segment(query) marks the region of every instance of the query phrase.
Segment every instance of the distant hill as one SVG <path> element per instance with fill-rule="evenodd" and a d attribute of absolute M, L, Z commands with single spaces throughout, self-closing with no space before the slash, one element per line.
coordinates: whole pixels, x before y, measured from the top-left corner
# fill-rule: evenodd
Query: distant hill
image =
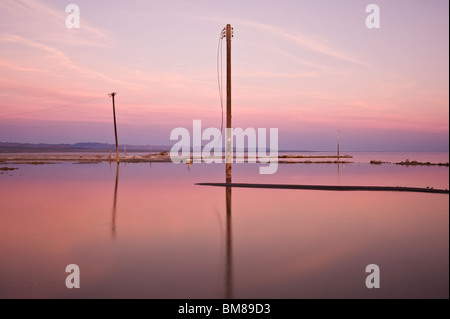
<path fill-rule="evenodd" d="M 89 142 L 85 142 L 70 144 L 55 144 L 39 143 L 35 144 L 31 143 L 18 143 L 0 142 L 0 152 L 6 153 L 23 152 L 74 152 L 78 151 L 91 152 L 109 152 L 110 148 L 114 153 L 115 149 L 115 144 Z M 134 152 L 150 152 L 150 146 L 152 151 L 152 152 L 161 151 L 170 149 L 170 146 L 158 145 L 151 146 L 149 145 L 132 145 L 127 144 L 123 145 L 119 145 L 119 150 L 123 151 L 125 146 L 127 151 Z"/>

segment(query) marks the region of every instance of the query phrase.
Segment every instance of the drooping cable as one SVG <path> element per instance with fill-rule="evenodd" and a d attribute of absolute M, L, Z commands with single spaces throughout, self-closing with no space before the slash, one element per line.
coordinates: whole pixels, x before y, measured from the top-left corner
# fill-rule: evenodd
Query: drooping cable
<path fill-rule="evenodd" d="M 222 139 L 223 135 L 223 125 L 224 119 L 223 102 L 224 98 L 223 85 L 223 54 L 222 56 L 223 49 L 222 45 L 223 41 L 222 41 L 226 36 L 226 30 L 224 27 L 223 30 L 220 32 L 217 53 L 217 72 L 218 84 L 220 101 L 221 111 L 221 125 L 220 134 L 221 134 L 220 138 L 218 142 Z M 214 147 L 217 147 L 217 142 L 216 144 Z"/>
<path fill-rule="evenodd" d="M 221 108 L 222 115 L 221 116 L 221 135 L 223 131 L 223 98 L 224 100 L 223 93 L 223 62 L 222 51 L 223 53 L 222 45 L 223 41 L 222 41 L 226 34 L 225 27 L 221 32 L 219 36 L 218 50 L 217 53 L 217 69 L 218 83 Z"/>
<path fill-rule="evenodd" d="M 74 103 L 67 104 L 50 107 L 43 108 L 35 110 L 22 112 L 18 113 L 8 114 L 4 115 L 0 115 L 0 119 L 6 118 L 19 116 L 28 114 L 37 113 L 50 110 L 61 108 L 74 106 L 91 102 L 98 100 L 103 99 L 103 97 L 98 97 L 86 101 Z"/>

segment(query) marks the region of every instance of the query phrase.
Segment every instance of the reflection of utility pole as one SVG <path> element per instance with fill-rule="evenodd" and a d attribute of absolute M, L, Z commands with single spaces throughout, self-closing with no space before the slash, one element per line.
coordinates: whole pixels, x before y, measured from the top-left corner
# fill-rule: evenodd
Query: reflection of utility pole
<path fill-rule="evenodd" d="M 338 185 L 340 185 L 340 174 L 339 165 L 340 165 L 338 160 L 337 169 L 337 177 Z"/>
<path fill-rule="evenodd" d="M 233 159 L 231 145 L 231 137 L 232 139 L 231 132 L 231 39 L 233 35 L 231 25 L 227 23 L 226 28 L 226 33 L 227 55 L 227 114 L 226 145 L 226 182 L 231 184 L 231 164 Z"/>
<path fill-rule="evenodd" d="M 119 162 L 117 162 L 116 171 L 115 181 L 114 196 L 113 206 L 112 217 L 112 232 L 113 238 L 115 238 L 116 232 L 116 212 L 117 194 L 118 187 L 119 169 Z"/>
<path fill-rule="evenodd" d="M 231 196 L 231 187 L 226 187 L 226 270 L 225 283 L 226 287 L 225 292 L 225 298 L 229 299 L 233 298 L 233 273 L 232 250 L 232 219 Z"/>
<path fill-rule="evenodd" d="M 340 131 L 338 128 L 337 133 L 338 131 L 337 140 L 337 158 L 339 162 L 340 153 L 339 146 L 339 144 Z"/>
<path fill-rule="evenodd" d="M 117 93 L 115 92 L 111 92 L 113 93 L 108 94 L 111 98 L 112 96 L 113 110 L 114 127 L 115 135 L 116 153 L 116 160 L 119 161 L 119 156 L 118 141 L 117 132 L 116 123 L 115 106 L 115 102 L 114 98 Z"/>

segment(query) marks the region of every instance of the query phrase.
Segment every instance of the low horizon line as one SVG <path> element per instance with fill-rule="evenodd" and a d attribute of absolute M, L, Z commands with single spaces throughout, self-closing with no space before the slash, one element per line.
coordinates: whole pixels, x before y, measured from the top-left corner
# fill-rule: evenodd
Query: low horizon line
<path fill-rule="evenodd" d="M 28 149 L 32 148 L 32 145 L 35 145 L 37 150 L 41 149 L 45 149 L 45 147 L 38 147 L 43 144 L 50 146 L 65 145 L 69 146 L 73 146 L 77 144 L 94 144 L 107 145 L 115 148 L 115 143 L 99 142 L 86 142 L 64 143 L 53 143 L 41 142 L 37 143 L 25 142 L 6 142 L 0 141 L 0 153 L 2 148 L 14 148 L 14 146 L 9 147 L 1 144 L 9 144 L 30 145 Z M 431 151 L 427 150 L 348 150 L 350 149 L 344 150 L 341 149 L 340 152 L 429 152 L 445 152 L 449 153 L 449 150 L 435 150 Z M 162 148 L 169 148 L 173 145 L 155 144 L 154 145 L 148 144 L 133 144 L 126 143 L 122 144 L 119 144 L 119 148 L 123 148 L 124 146 L 128 146 L 144 148 Z M 287 148 L 278 150 L 278 152 L 330 152 L 337 153 L 337 150 L 327 150 L 299 149 Z M 95 151 L 99 151 L 103 149 L 87 148 L 77 148 L 76 146 L 72 149 L 76 150 Z M 130 149 L 129 151 L 146 151 L 142 149 L 140 150 L 134 150 Z M 256 152 L 258 149 L 249 149 Z M 244 148 L 244 151 L 248 151 L 248 148 Z M 193 147 L 189 148 L 193 151 Z M 222 147 L 222 151 L 226 150 Z M 270 150 L 270 148 L 266 148 L 266 150 Z M 107 148 L 102 150 L 107 151 Z M 28 148 L 25 146 L 24 150 Z M 237 150 L 235 147 L 233 150 Z M 201 146 L 204 147 L 206 144 Z M 60 151 L 64 149 L 59 149 Z"/>

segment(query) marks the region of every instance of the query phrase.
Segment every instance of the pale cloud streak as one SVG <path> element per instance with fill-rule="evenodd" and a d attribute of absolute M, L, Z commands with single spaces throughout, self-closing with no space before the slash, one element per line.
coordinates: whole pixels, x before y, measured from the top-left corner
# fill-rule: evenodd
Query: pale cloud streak
<path fill-rule="evenodd" d="M 319 53 L 344 61 L 356 64 L 362 66 L 369 67 L 370 65 L 356 57 L 355 57 L 348 53 L 334 48 L 327 44 L 303 33 L 292 33 L 280 27 L 251 20 L 243 19 L 235 19 L 235 25 L 245 25 L 259 30 L 296 44 L 315 52 Z M 199 17 L 200 19 L 222 23 L 224 19 L 217 17 Z M 303 60 L 302 63 L 306 63 L 311 65 L 314 63 Z"/>
<path fill-rule="evenodd" d="M 32 17 L 37 17 L 45 23 L 49 23 L 49 19 L 60 22 L 64 23 L 65 19 L 67 15 L 64 11 L 58 10 L 40 1 L 34 0 L 2 0 L 0 3 L 0 7 L 3 7 L 3 10 L 13 11 L 17 14 L 24 16 Z M 110 37 L 105 31 L 101 30 L 83 19 L 83 30 L 88 33 L 104 40 L 110 38 Z"/>
<path fill-rule="evenodd" d="M 16 43 L 30 47 L 43 52 L 47 53 L 49 59 L 51 59 L 48 64 L 57 64 L 64 68 L 70 69 L 80 73 L 82 75 L 107 81 L 111 83 L 118 84 L 130 89 L 143 88 L 142 85 L 109 77 L 106 75 L 88 68 L 76 65 L 63 51 L 36 41 L 30 40 L 17 35 L 2 35 L 0 38 L 0 42 L 9 42 Z M 15 66 L 11 63 L 8 63 L 10 67 Z M 56 75 L 60 75 L 61 71 L 60 69 Z M 31 67 L 30 70 L 34 70 Z"/>

